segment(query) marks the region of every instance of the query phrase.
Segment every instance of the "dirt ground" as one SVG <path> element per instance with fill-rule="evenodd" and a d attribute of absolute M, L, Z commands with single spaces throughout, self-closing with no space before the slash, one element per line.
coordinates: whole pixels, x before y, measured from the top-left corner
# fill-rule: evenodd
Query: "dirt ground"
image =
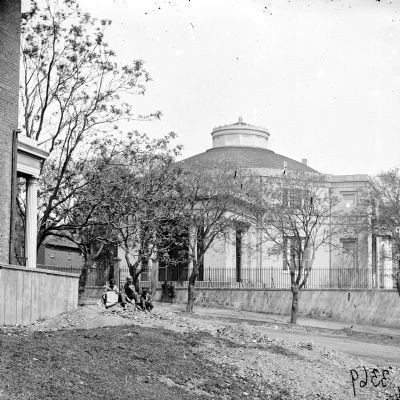
<path fill-rule="evenodd" d="M 84 306 L 73 312 L 25 327 L 12 327 L 0 328 L 0 399 L 139 399 L 277 399 L 396 399 L 400 382 L 400 371 L 397 365 L 382 364 L 374 371 L 375 364 L 358 357 L 333 350 L 319 343 L 318 337 L 334 336 L 332 332 L 320 332 L 287 326 L 272 326 L 240 320 L 211 318 L 205 315 L 170 312 L 166 306 L 158 304 L 151 316 L 130 308 L 123 310 L 119 306 L 106 310 L 99 305 Z M 346 337 L 365 346 L 378 343 L 379 336 L 362 334 L 359 338 L 352 332 L 335 332 L 336 336 Z M 385 338 L 382 345 L 399 350 L 399 338 Z"/>

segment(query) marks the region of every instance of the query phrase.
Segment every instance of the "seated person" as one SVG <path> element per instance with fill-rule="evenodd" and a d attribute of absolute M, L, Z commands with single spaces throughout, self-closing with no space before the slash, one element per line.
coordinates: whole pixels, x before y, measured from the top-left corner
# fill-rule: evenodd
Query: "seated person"
<path fill-rule="evenodd" d="M 148 288 L 143 288 L 142 293 L 140 299 L 140 304 L 143 310 L 147 313 L 147 311 L 151 312 L 154 306 L 153 305 L 150 293 Z"/>
<path fill-rule="evenodd" d="M 105 289 L 102 296 L 102 300 L 105 305 L 106 309 L 113 306 L 119 302 L 121 302 L 122 307 L 125 308 L 126 306 L 126 297 L 125 295 L 120 293 L 118 288 L 115 283 L 115 279 L 109 279 L 109 284 Z"/>
<path fill-rule="evenodd" d="M 126 282 L 124 286 L 124 290 L 126 298 L 126 302 L 136 304 L 140 304 L 139 296 L 133 283 L 133 278 L 129 276 L 126 278 Z"/>

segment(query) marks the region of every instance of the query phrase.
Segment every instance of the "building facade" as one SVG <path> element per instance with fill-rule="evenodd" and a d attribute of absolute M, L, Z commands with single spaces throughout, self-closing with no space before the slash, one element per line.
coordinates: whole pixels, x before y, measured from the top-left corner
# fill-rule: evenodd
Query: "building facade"
<path fill-rule="evenodd" d="M 45 239 L 38 249 L 37 261 L 38 267 L 45 266 L 45 267 L 52 266 L 67 270 L 69 269 L 79 271 L 82 267 L 83 261 L 81 252 L 79 248 L 76 244 L 65 238 L 50 237 Z"/>
<path fill-rule="evenodd" d="M 59 313 L 66 312 L 77 308 L 79 275 L 39 269 L 36 265 L 37 205 L 37 184 L 42 162 L 48 154 L 38 149 L 36 142 L 28 139 L 18 138 L 19 57 L 20 47 L 21 0 L 0 0 L 0 171 L 0 220 L 0 305 L 0 325 L 30 324 L 40 319 L 51 317 Z M 25 235 L 26 267 L 15 265 L 14 250 L 15 185 L 17 176 L 25 178 L 27 187 Z M 44 286 L 48 295 L 42 296 Z"/>
<path fill-rule="evenodd" d="M 12 239 L 12 195 L 13 173 L 13 137 L 18 128 L 18 106 L 19 84 L 19 54 L 20 16 L 21 4 L 20 0 L 0 0 L 0 172 L 0 188 L 1 192 L 0 213 L 0 219 L 2 222 L 0 226 L 0 263 L 10 263 L 10 258 Z"/>
<path fill-rule="evenodd" d="M 229 233 L 228 239 L 217 241 L 206 253 L 198 278 L 200 286 L 276 288 L 290 288 L 290 271 L 283 256 L 272 256 L 266 249 L 267 241 L 260 230 L 251 222 Z M 323 245 L 316 253 L 308 283 L 309 288 L 379 288 L 392 289 L 394 284 L 392 277 L 393 263 L 390 252 L 390 236 L 374 236 L 366 231 L 355 234 L 348 231 L 334 238 L 329 245 Z M 260 177 L 277 176 L 293 171 L 305 172 L 315 174 L 320 173 L 308 166 L 305 158 L 300 162 L 274 152 L 267 147 L 270 134 L 267 129 L 247 124 L 240 118 L 237 123 L 215 128 L 211 133 L 213 144 L 211 149 L 182 161 L 187 168 L 220 163 L 237 171 L 247 171 Z M 368 175 L 328 175 L 329 191 L 335 196 L 341 199 L 337 207 L 349 212 L 356 207 L 363 190 L 368 187 L 369 179 Z M 191 271 L 190 263 L 169 267 L 164 261 L 159 261 L 158 281 L 171 280 L 186 281 Z"/>

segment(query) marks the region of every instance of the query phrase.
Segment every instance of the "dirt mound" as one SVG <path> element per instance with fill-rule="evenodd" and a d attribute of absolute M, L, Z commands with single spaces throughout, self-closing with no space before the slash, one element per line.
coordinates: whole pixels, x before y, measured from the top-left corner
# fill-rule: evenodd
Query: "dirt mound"
<path fill-rule="evenodd" d="M 111 378 L 118 382 L 122 371 L 128 373 L 122 365 L 130 359 L 137 371 L 135 385 L 154 384 L 167 398 L 262 399 L 307 399 L 344 400 L 354 397 L 350 373 L 353 368 L 361 374 L 364 367 L 370 372 L 375 366 L 357 358 L 329 350 L 307 339 L 307 333 L 297 335 L 300 340 L 289 341 L 281 338 L 279 327 L 263 330 L 261 326 L 251 325 L 246 322 L 220 320 L 166 311 L 162 306 L 157 306 L 151 315 L 130 306 L 125 309 L 117 305 L 107 310 L 99 303 L 25 327 L 20 326 L 0 328 L 0 340 L 10 352 L 3 360 L 2 379 L 14 388 L 25 385 L 23 380 L 16 386 L 7 371 L 14 358 L 19 360 L 23 369 L 37 363 L 48 363 L 58 359 L 60 351 L 63 355 L 60 365 L 70 374 L 76 374 L 78 387 L 70 398 L 85 399 L 84 385 L 92 387 L 91 376 L 87 371 L 90 363 L 102 363 L 106 360 L 112 360 Z M 368 385 L 364 388 L 357 387 L 358 398 L 373 399 L 389 399 L 395 392 L 396 385 L 400 385 L 400 374 L 398 370 L 390 368 L 390 386 L 385 388 Z M 122 386 L 124 395 L 131 396 L 129 380 L 134 378 L 130 371 L 130 377 Z M 69 383 L 63 381 L 64 375 L 56 375 L 61 382 L 52 384 L 60 389 Z M 99 376 L 97 383 L 104 393 L 108 390 L 102 379 L 109 379 Z M 26 365 L 22 349 L 26 350 L 29 359 Z M 26 385 L 32 385 L 32 378 L 29 374 Z M 81 364 L 76 364 L 77 357 L 83 360 Z M 153 391 L 151 398 L 158 398 Z M 91 374 L 98 373 L 94 368 Z M 65 360 L 71 364 L 66 367 Z M 38 395 L 30 398 L 42 398 Z"/>

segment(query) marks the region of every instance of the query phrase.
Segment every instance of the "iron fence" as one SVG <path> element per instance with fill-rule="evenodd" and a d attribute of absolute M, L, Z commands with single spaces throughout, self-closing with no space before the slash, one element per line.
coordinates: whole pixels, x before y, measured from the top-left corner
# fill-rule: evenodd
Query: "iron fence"
<path fill-rule="evenodd" d="M 239 270 L 235 268 L 215 268 L 209 267 L 202 270 L 196 283 L 197 287 L 230 288 L 255 288 L 278 289 L 287 289 L 291 287 L 291 282 L 290 271 L 279 268 L 242 268 Z M 315 268 L 310 271 L 305 287 L 309 289 L 392 289 L 396 287 L 396 282 L 394 276 L 394 269 L 388 268 L 377 270 L 368 269 L 340 268 Z M 184 287 L 188 285 L 187 276 L 187 271 L 180 275 L 178 271 L 168 271 L 163 268 L 159 268 L 158 281 L 159 288 L 164 281 L 175 282 L 176 285 Z"/>
<path fill-rule="evenodd" d="M 232 268 L 219 268 L 207 267 L 201 269 L 196 284 L 199 288 L 247 288 L 270 289 L 288 289 L 291 285 L 290 271 L 279 268 Z M 314 268 L 310 271 L 305 288 L 312 289 L 396 289 L 395 270 L 387 267 L 383 269 L 353 268 Z M 158 267 L 158 281 L 157 286 L 161 288 L 162 282 L 174 282 L 175 286 L 187 287 L 190 271 L 186 268 Z M 99 267 L 94 269 L 89 269 L 87 273 L 86 286 L 103 286 L 108 282 L 110 269 Z M 45 265 L 38 265 L 38 268 L 81 274 L 82 267 L 61 267 Z M 128 268 L 121 267 L 114 276 L 119 286 L 123 285 L 130 274 Z M 143 275 L 139 280 L 139 288 L 152 286 L 147 275 Z"/>

